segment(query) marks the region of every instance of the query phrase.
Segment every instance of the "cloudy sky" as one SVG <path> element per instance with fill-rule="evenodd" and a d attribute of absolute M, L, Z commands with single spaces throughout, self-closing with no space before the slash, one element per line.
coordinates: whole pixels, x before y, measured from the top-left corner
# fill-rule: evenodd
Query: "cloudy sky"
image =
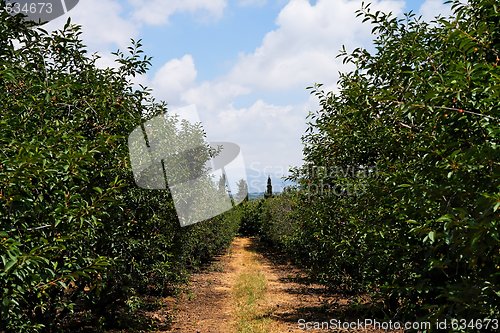
<path fill-rule="evenodd" d="M 369 48 L 371 44 L 371 27 L 355 17 L 355 11 L 361 8 L 361 0 L 109 0 L 80 0 L 79 4 L 66 15 L 51 22 L 44 27 L 49 30 L 62 28 L 69 15 L 75 23 L 82 25 L 84 41 L 91 52 L 97 52 L 101 55 L 100 66 L 114 65 L 111 52 L 129 47 L 131 38 L 142 39 L 146 54 L 153 57 L 152 68 L 146 76 L 136 79 L 152 88 L 156 97 L 167 102 L 171 111 L 188 106 L 190 110 L 196 109 L 210 141 L 230 141 L 241 145 L 251 191 L 263 191 L 265 179 L 270 175 L 277 190 L 284 184 L 279 178 L 286 174 L 289 167 L 302 164 L 302 147 L 300 139 L 306 128 L 305 118 L 309 111 L 318 109 L 317 102 L 305 88 L 315 83 L 321 83 L 334 90 L 339 71 L 349 70 L 335 57 L 343 44 L 349 50 L 361 46 Z M 372 0 L 372 8 L 400 15 L 411 10 L 430 20 L 436 15 L 449 13 L 448 6 L 441 3 L 445 0 Z"/>

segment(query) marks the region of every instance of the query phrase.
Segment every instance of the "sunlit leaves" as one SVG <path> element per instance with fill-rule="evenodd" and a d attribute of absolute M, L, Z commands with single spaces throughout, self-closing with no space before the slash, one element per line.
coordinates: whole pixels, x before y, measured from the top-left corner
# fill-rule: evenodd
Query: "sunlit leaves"
<path fill-rule="evenodd" d="M 356 290 L 367 290 L 384 299 L 387 309 L 410 319 L 446 316 L 473 317 L 481 313 L 485 315 L 499 314 L 497 294 L 485 285 L 495 280 L 499 285 L 498 201 L 500 169 L 499 133 L 500 115 L 499 64 L 500 37 L 498 3 L 490 0 L 474 0 L 466 3 L 452 1 L 455 14 L 449 19 L 437 19 L 431 23 L 424 22 L 411 13 L 399 18 L 379 12 L 373 12 L 369 5 L 363 5 L 357 16 L 373 25 L 375 53 L 359 48 L 349 52 L 344 47 L 340 54 L 344 62 L 355 65 L 355 70 L 340 75 L 337 92 L 324 92 L 320 84 L 309 88 L 319 100 L 321 109 L 309 115 L 309 127 L 303 137 L 306 165 L 294 171 L 294 178 L 306 193 L 312 187 L 326 183 L 331 186 L 360 182 L 355 176 L 328 178 L 308 171 L 311 166 L 345 170 L 353 167 L 376 166 L 376 176 L 364 179 L 364 192 L 357 195 L 325 196 L 310 192 L 303 204 L 304 229 L 292 244 L 300 244 L 310 263 L 324 280 Z"/>

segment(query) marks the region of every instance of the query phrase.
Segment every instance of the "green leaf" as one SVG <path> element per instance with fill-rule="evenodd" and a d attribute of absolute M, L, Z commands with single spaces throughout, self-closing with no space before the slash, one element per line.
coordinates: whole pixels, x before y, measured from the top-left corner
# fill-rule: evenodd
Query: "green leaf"
<path fill-rule="evenodd" d="M 429 232 L 428 237 L 432 243 L 433 242 L 435 241 L 435 235 L 436 235 L 435 231 L 430 231 L 432 232 Z"/>
<path fill-rule="evenodd" d="M 440 217 L 435 221 L 439 222 L 449 222 L 453 220 L 453 215 L 449 214 L 445 214 L 447 215 L 444 215 Z"/>
<path fill-rule="evenodd" d="M 6 263 L 4 268 L 4 272 L 8 272 L 18 261 L 18 260 L 17 256 L 15 259 L 11 260 Z"/>

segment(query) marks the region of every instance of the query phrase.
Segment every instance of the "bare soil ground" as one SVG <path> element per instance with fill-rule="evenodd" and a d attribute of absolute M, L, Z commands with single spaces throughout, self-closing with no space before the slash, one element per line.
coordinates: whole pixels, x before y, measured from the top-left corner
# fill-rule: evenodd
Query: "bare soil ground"
<path fill-rule="evenodd" d="M 274 252 L 267 251 L 254 238 L 236 238 L 227 254 L 220 257 L 207 269 L 192 276 L 189 285 L 173 305 L 175 309 L 174 318 L 171 329 L 161 332 L 204 333 L 212 333 L 304 332 L 305 328 L 298 323 L 311 322 L 323 323 L 335 319 L 344 321 L 357 320 L 352 315 L 352 307 L 346 312 L 354 298 L 330 292 L 324 286 L 308 282 L 305 274 Z M 242 278 L 246 276 L 264 278 L 264 292 L 259 294 L 249 286 L 241 285 Z M 347 330 L 332 329 L 324 324 L 321 329 L 308 329 L 307 332 L 346 332 Z M 363 329 L 362 332 L 384 332 L 371 329 Z M 245 295 L 238 293 L 238 289 L 247 290 Z"/>

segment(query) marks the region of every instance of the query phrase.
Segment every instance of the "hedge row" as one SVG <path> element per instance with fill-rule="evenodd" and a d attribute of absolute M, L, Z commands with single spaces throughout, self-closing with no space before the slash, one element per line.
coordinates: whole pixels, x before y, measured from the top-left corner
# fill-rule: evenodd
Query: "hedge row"
<path fill-rule="evenodd" d="M 238 219 L 230 213 L 186 228 L 180 227 L 169 191 L 143 190 L 135 185 L 128 155 L 127 136 L 134 128 L 147 120 L 166 112 L 165 104 L 155 102 L 146 88 L 134 86 L 130 81 L 133 76 L 146 73 L 150 59 L 142 55 L 140 42 L 133 42 L 127 53 L 115 52 L 118 69 L 100 69 L 96 67 L 96 55 L 88 56 L 80 38 L 80 28 L 69 23 L 61 30 L 50 34 L 0 10 L 0 195 L 0 332 L 40 332 L 69 331 L 68 325 L 76 323 L 83 325 L 90 321 L 95 326 L 120 326 L 118 311 L 132 307 L 137 294 L 168 294 L 175 283 L 184 278 L 186 271 L 203 263 L 228 245 L 238 229 Z M 173 126 L 179 128 L 176 134 L 178 140 L 197 138 L 202 142 L 203 132 L 201 128 L 173 119 Z"/>
<path fill-rule="evenodd" d="M 370 293 L 375 301 L 381 302 L 388 317 L 406 320 L 424 320 L 500 318 L 500 148 L 500 15 L 498 1 L 472 0 L 464 4 L 453 1 L 454 17 L 427 23 L 410 14 L 401 19 L 379 12 L 373 13 L 367 5 L 358 14 L 373 24 L 375 52 L 362 49 L 340 55 L 355 69 L 340 76 L 338 93 L 321 91 L 321 84 L 311 88 L 320 101 L 321 109 L 310 114 L 310 128 L 303 137 L 305 160 L 304 167 L 295 169 L 293 178 L 299 186 L 295 192 L 265 201 L 261 208 L 260 230 L 264 237 L 279 245 L 312 270 L 315 276 L 333 288 L 354 292 Z M 472 326 L 465 331 L 477 331 Z"/>

